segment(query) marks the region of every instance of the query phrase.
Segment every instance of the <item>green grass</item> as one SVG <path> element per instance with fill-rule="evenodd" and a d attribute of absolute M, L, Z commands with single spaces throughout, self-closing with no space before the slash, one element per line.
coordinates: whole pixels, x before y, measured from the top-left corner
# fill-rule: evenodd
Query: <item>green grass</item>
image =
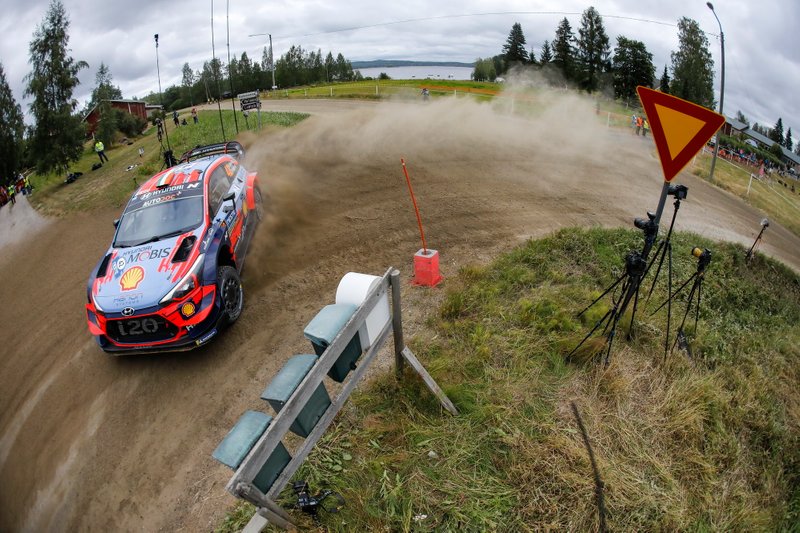
<path fill-rule="evenodd" d="M 800 182 L 791 178 L 781 178 L 775 173 L 766 183 L 755 179 L 750 181 L 751 172 L 758 175 L 758 169 L 741 165 L 735 165 L 719 157 L 715 166 L 713 184 L 730 192 L 741 198 L 751 205 L 762 211 L 768 217 L 780 223 L 796 235 L 800 235 Z M 696 163 L 690 170 L 693 174 L 706 180 L 710 178 L 711 154 L 699 154 Z M 778 180 L 779 178 L 787 185 L 782 185 Z M 753 220 L 754 226 L 759 221 Z M 748 185 L 750 185 L 750 190 L 748 195 Z M 794 191 L 790 188 L 794 185 Z"/>
<path fill-rule="evenodd" d="M 503 90 L 503 85 L 496 83 L 453 80 L 420 79 L 418 80 L 368 80 L 353 82 L 326 84 L 283 89 L 272 92 L 262 93 L 262 98 L 277 98 L 281 99 L 292 98 L 311 98 L 330 97 L 375 99 L 389 97 L 396 97 L 412 99 L 419 99 L 423 87 L 431 88 L 430 92 L 432 97 L 457 94 L 462 95 L 472 95 L 477 98 L 485 97 L 484 93 L 493 94 Z"/>
<path fill-rule="evenodd" d="M 589 458 L 568 405 L 575 400 L 589 433 L 603 481 L 611 531 L 792 530 L 800 521 L 800 310 L 800 278 L 784 266 L 759 255 L 747 266 L 741 246 L 713 243 L 688 233 L 673 236 L 676 284 L 696 271 L 696 259 L 688 252 L 693 246 L 710 247 L 714 256 L 705 278 L 698 330 L 691 320 L 686 327 L 694 357 L 677 350 L 664 362 L 664 311 L 649 316 L 666 295 L 664 273 L 648 306 L 641 302 L 633 341 L 625 342 L 626 320 L 620 330 L 608 369 L 595 362 L 603 341 L 592 342 L 569 364 L 564 358 L 609 306 L 607 298 L 592 309 L 590 318 L 576 319 L 576 314 L 620 274 L 626 251 L 641 247 L 641 234 L 631 230 L 563 230 L 546 239 L 529 242 L 485 267 L 467 267 L 449 281 L 441 309 L 429 318 L 430 342 L 412 339 L 409 345 L 461 411 L 458 417 L 448 416 L 411 372 L 400 385 L 390 371 L 356 393 L 297 474 L 315 489 L 333 488 L 348 501 L 339 514 L 321 514 L 322 529 L 329 531 L 589 531 L 599 527 Z M 678 297 L 672 319 L 680 321 L 686 304 Z M 294 501 L 287 495 L 281 503 L 290 508 Z"/>
<path fill-rule="evenodd" d="M 31 180 L 36 188 L 30 199 L 33 206 L 42 213 L 53 216 L 62 216 L 69 213 L 91 210 L 99 208 L 122 208 L 136 187 L 163 168 L 162 152 L 167 146 L 167 138 L 163 138 L 163 146 L 158 143 L 154 127 L 150 127 L 142 136 L 131 140 L 133 144 L 117 143 L 106 150 L 109 160 L 102 168 L 92 171 L 92 165 L 99 160 L 93 149 L 93 142 L 88 142 L 85 146 L 83 157 L 70 168 L 84 174 L 71 184 L 64 184 L 65 176 L 53 174 L 44 176 L 32 175 Z M 182 113 L 181 118 L 187 118 L 188 125 L 175 128 L 171 120 L 166 124 L 169 143 L 176 157 L 194 146 L 222 142 L 222 130 L 218 111 L 200 111 L 198 124 L 193 124 L 188 112 Z M 274 126 L 288 127 L 304 119 L 307 115 L 298 113 L 262 112 L 262 127 Z M 233 111 L 222 111 L 225 139 L 234 140 L 236 133 Z M 246 131 L 247 125 L 240 113 L 238 119 L 240 132 Z M 257 126 L 255 113 L 249 117 L 249 129 L 254 130 Z M 144 148 L 144 156 L 140 157 L 138 153 L 139 148 Z"/>

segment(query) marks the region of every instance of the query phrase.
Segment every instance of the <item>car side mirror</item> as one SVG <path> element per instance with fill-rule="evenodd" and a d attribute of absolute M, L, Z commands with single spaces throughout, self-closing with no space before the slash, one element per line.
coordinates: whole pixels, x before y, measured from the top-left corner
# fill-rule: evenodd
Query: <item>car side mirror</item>
<path fill-rule="evenodd" d="M 226 195 L 222 198 L 223 202 L 227 202 L 229 201 L 233 204 L 231 205 L 227 205 L 227 204 L 223 206 L 223 212 L 227 213 L 228 212 L 229 212 L 235 208 L 235 194 L 236 193 L 232 192 Z"/>
<path fill-rule="evenodd" d="M 115 219 L 113 222 L 114 227 L 117 228 L 119 224 L 120 220 L 121 219 Z"/>

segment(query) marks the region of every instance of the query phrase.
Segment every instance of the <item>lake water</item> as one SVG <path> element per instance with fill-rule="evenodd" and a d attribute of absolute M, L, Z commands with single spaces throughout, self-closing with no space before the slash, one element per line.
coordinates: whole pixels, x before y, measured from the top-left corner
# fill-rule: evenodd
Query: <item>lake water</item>
<path fill-rule="evenodd" d="M 470 67 L 430 66 L 400 66 L 394 67 L 362 68 L 358 69 L 364 77 L 378 78 L 382 72 L 386 74 L 391 78 L 400 80 L 417 79 L 446 80 L 470 80 L 474 69 Z"/>

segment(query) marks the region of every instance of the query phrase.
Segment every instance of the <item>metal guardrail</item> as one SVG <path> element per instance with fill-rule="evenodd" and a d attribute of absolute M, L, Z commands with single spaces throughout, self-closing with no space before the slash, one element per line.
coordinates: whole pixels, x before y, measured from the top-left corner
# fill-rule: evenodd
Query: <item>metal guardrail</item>
<path fill-rule="evenodd" d="M 368 293 L 366 297 L 297 387 L 257 441 L 227 484 L 225 489 L 236 497 L 247 501 L 257 506 L 258 510 L 245 531 L 259 531 L 268 521 L 285 529 L 295 527 L 289 516 L 275 501 L 317 442 L 322 436 L 364 375 L 391 333 L 393 333 L 396 373 L 398 379 L 402 379 L 404 363 L 408 362 L 409 366 L 419 375 L 444 408 L 452 414 L 457 415 L 458 411 L 413 353 L 404 343 L 401 316 L 399 271 L 390 267 L 378 283 Z M 392 315 L 375 339 L 362 355 L 358 365 L 350 374 L 317 423 L 302 443 L 291 455 L 291 459 L 265 493 L 255 486 L 254 480 L 289 431 L 292 424 L 351 340 L 359 331 L 374 308 L 391 291 L 392 299 Z"/>

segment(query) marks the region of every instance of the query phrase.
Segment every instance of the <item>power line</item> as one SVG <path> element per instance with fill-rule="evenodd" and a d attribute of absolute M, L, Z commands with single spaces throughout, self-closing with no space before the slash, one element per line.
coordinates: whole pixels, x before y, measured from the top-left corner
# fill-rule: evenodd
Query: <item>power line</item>
<path fill-rule="evenodd" d="M 289 36 L 280 36 L 275 39 L 292 39 L 302 37 L 307 37 L 351 31 L 426 21 L 489 16 L 524 15 L 543 15 L 574 16 L 581 15 L 581 12 L 552 11 L 506 11 L 504 12 L 492 12 L 465 14 L 445 15 L 398 20 L 344 28 L 319 32 Z M 614 19 L 648 23 L 672 27 L 677 27 L 677 24 L 654 20 L 618 15 L 601 15 L 602 18 Z M 257 34 L 250 34 L 249 37 L 266 36 L 266 32 Z"/>

